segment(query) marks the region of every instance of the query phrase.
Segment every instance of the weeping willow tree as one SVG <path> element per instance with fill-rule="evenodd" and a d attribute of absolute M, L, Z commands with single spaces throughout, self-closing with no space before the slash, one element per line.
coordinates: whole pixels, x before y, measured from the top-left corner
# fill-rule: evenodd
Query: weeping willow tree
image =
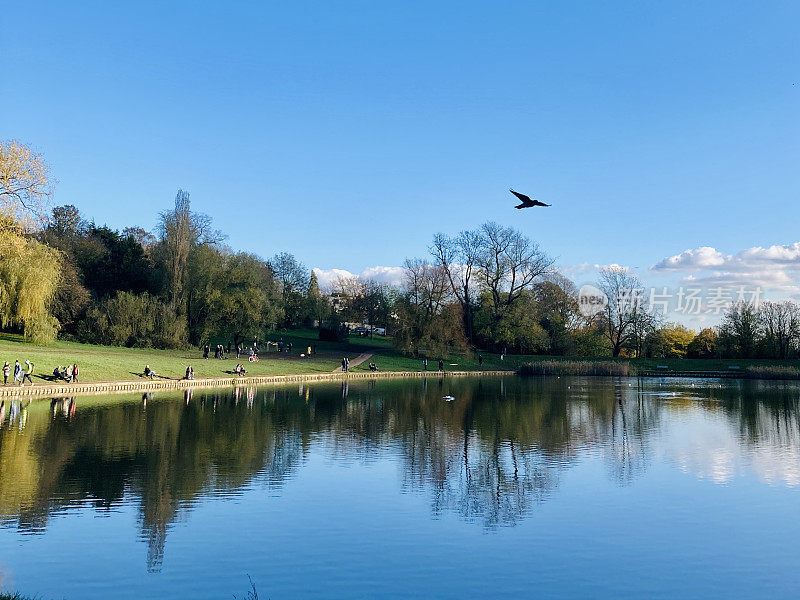
<path fill-rule="evenodd" d="M 50 304 L 56 292 L 60 277 L 60 252 L 25 235 L 23 228 L 11 215 L 0 213 L 0 327 L 5 328 L 21 328 L 26 338 L 39 343 L 45 343 L 55 339 L 58 329 L 58 322 L 49 311 Z"/>

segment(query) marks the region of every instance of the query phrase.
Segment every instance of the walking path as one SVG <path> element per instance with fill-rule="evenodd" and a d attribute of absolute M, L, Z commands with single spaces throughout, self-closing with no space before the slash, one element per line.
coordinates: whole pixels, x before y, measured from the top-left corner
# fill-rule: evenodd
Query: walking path
<path fill-rule="evenodd" d="M 357 357 L 353 359 L 349 362 L 349 367 L 354 367 L 368 360 L 374 356 L 374 353 L 362 353 Z M 336 373 L 342 373 L 343 371 L 342 367 L 340 367 L 331 372 Z"/>

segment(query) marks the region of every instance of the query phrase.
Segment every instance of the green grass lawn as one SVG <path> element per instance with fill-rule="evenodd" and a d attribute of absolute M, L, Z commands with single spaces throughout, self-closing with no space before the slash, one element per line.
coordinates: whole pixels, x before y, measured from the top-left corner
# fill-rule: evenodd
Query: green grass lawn
<path fill-rule="evenodd" d="M 187 365 L 192 365 L 196 378 L 227 376 L 231 374 L 237 362 L 244 364 L 248 375 L 266 375 L 331 372 L 339 365 L 341 357 L 344 353 L 352 358 L 361 353 L 360 349 L 339 348 L 335 353 L 329 348 L 320 347 L 317 355 L 312 359 L 300 358 L 299 354 L 305 351 L 307 345 L 300 350 L 299 345 L 295 343 L 291 354 L 274 352 L 262 354 L 258 363 L 250 363 L 245 355 L 238 362 L 234 354 L 228 359 L 214 359 L 212 354 L 208 360 L 202 359 L 202 353 L 199 349 L 176 350 L 165 350 L 96 346 L 71 342 L 58 341 L 50 345 L 40 346 L 28 343 L 16 335 L 0 334 L 0 361 L 9 361 L 12 366 L 16 358 L 22 363 L 27 359 L 32 361 L 36 366 L 34 377 L 35 383 L 46 383 L 52 379 L 52 372 L 57 365 L 78 363 L 80 370 L 80 380 L 85 382 L 127 380 L 135 379 L 140 376 L 147 363 L 160 376 L 178 379 L 184 375 Z"/>
<path fill-rule="evenodd" d="M 318 341 L 315 330 L 272 331 L 266 339 L 293 344 L 292 353 L 262 352 L 258 363 L 249 363 L 244 355 L 238 362 L 235 358 L 203 360 L 200 349 L 164 350 L 97 346 L 61 341 L 45 346 L 32 344 L 13 334 L 0 334 L 0 361 L 8 360 L 12 366 L 16 358 L 23 364 L 27 358 L 36 364 L 35 383 L 49 383 L 55 366 L 77 362 L 81 368 L 80 380 L 86 382 L 129 380 L 139 378 L 146 363 L 162 377 L 177 379 L 183 377 L 187 365 L 193 365 L 196 378 L 230 376 L 237 362 L 244 364 L 248 374 L 253 376 L 290 374 L 327 373 L 337 369 L 343 356 L 353 359 L 362 353 L 373 353 L 373 358 L 353 368 L 354 371 L 369 371 L 368 362 L 376 362 L 379 371 L 423 371 L 421 360 L 400 355 L 392 347 L 392 339 L 385 337 L 364 338 L 352 336 L 347 343 Z M 630 362 L 635 372 L 654 370 L 661 364 L 674 371 L 726 371 L 732 365 L 743 369 L 754 366 L 800 366 L 800 361 L 757 360 L 627 359 L 613 359 Z M 478 355 L 445 358 L 445 371 L 496 370 L 514 371 L 526 363 L 543 360 L 596 360 L 591 358 L 585 359 L 541 356 L 508 355 L 501 361 L 498 354 L 482 353 L 484 363 L 479 366 Z M 299 357 L 309 346 L 314 346 L 316 353 L 312 359 Z M 437 371 L 437 357 L 428 360 L 428 371 Z M 612 360 L 608 358 L 598 358 L 604 361 Z"/>
<path fill-rule="evenodd" d="M 444 359 L 444 371 L 498 370 L 509 370 L 514 371 L 524 364 L 540 357 L 517 355 L 508 355 L 501 361 L 499 355 L 495 354 L 480 353 L 483 357 L 483 364 L 479 365 L 478 352 L 471 358 L 460 356 L 449 357 Z M 369 362 L 374 362 L 380 371 L 423 371 L 422 360 L 401 355 L 395 351 L 376 352 L 371 359 L 352 369 L 356 371 L 369 371 Z M 427 370 L 435 372 L 438 368 L 438 358 L 428 358 Z"/>

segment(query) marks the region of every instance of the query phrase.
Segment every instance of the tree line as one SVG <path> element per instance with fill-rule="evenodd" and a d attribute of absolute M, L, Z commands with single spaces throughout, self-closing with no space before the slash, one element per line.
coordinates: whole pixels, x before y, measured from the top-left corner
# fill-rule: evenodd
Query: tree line
<path fill-rule="evenodd" d="M 348 334 L 345 324 L 364 323 L 390 332 L 398 349 L 411 356 L 430 357 L 481 351 L 570 356 L 759 357 L 786 358 L 797 356 L 800 343 L 800 311 L 795 303 L 733 304 L 719 327 L 697 333 L 669 322 L 644 299 L 631 300 L 630 291 L 643 287 L 635 274 L 617 266 L 601 270 L 597 284 L 608 301 L 598 313 L 586 315 L 579 309 L 575 285 L 555 268 L 553 259 L 533 240 L 516 229 L 492 222 L 452 235 L 437 233 L 424 256 L 405 260 L 403 281 L 398 287 L 350 276 L 336 280 L 332 290 L 321 291 L 316 276 L 291 254 L 283 251 L 268 259 L 231 249 L 209 216 L 192 210 L 188 192 L 178 190 L 173 206 L 161 212 L 153 232 L 133 225 L 118 231 L 86 218 L 74 205 L 49 207 L 52 187 L 44 158 L 18 142 L 0 142 L 0 328 L 21 332 L 29 339 L 44 342 L 60 337 L 94 344 L 170 348 L 201 345 L 212 339 L 240 342 L 262 337 L 272 329 L 318 326 L 322 338 L 344 340 Z"/>

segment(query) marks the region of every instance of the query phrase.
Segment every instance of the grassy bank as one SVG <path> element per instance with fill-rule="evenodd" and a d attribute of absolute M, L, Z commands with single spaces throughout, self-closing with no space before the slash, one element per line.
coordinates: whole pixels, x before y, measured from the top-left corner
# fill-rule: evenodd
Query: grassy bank
<path fill-rule="evenodd" d="M 235 356 L 223 359 L 203 359 L 199 349 L 165 350 L 97 346 L 61 341 L 45 346 L 34 345 L 15 335 L 0 333 L 0 361 L 31 360 L 37 365 L 34 380 L 38 384 L 51 382 L 54 367 L 77 362 L 81 368 L 80 381 L 86 382 L 130 381 L 140 377 L 146 363 L 164 378 L 181 379 L 188 364 L 194 368 L 196 378 L 231 376 L 237 362 L 244 364 L 250 376 L 263 376 L 328 373 L 337 369 L 343 356 L 353 359 L 363 353 L 373 355 L 366 362 L 352 368 L 356 372 L 369 371 L 369 362 L 375 362 L 380 371 L 422 371 L 422 360 L 401 355 L 392 348 L 391 340 L 383 337 L 369 338 L 352 337 L 347 343 L 318 341 L 314 330 L 274 331 L 267 339 L 292 344 L 292 353 L 262 352 L 259 362 L 250 364 L 245 356 L 237 361 Z M 444 358 L 445 371 L 507 370 L 533 375 L 634 375 L 648 373 L 662 373 L 707 374 L 711 372 L 723 372 L 746 378 L 779 379 L 800 379 L 800 361 L 754 360 L 730 360 L 573 358 L 538 356 L 508 355 L 503 361 L 498 354 L 480 353 L 469 357 L 460 356 Z M 312 359 L 299 357 L 312 345 L 316 352 Z M 428 360 L 428 371 L 437 371 L 437 358 Z"/>
<path fill-rule="evenodd" d="M 623 376 L 685 376 L 730 377 L 750 379 L 800 380 L 800 363 L 796 361 L 786 361 L 762 359 L 593 359 L 574 359 L 537 357 L 522 365 L 517 372 L 522 375 L 590 375 Z"/>
<path fill-rule="evenodd" d="M 231 376 L 237 362 L 245 365 L 248 376 L 261 376 L 329 373 L 340 367 L 342 357 L 347 356 L 352 360 L 363 353 L 372 354 L 371 359 L 352 369 L 356 371 L 369 371 L 369 362 L 376 362 L 380 371 L 422 371 L 422 361 L 401 356 L 391 346 L 391 340 L 383 337 L 369 338 L 352 337 L 347 343 L 318 341 L 314 330 L 274 331 L 267 339 L 292 344 L 292 352 L 261 351 L 259 362 L 250 363 L 244 355 L 237 361 L 235 354 L 225 359 L 203 358 L 200 349 L 166 350 L 98 346 L 61 341 L 45 346 L 28 343 L 19 336 L 10 334 L 0 334 L 0 361 L 9 361 L 13 369 L 14 360 L 31 360 L 36 366 L 34 382 L 38 384 L 53 382 L 52 372 L 57 365 L 80 364 L 80 382 L 101 382 L 134 380 L 141 377 L 146 363 L 161 377 L 180 380 L 189 364 L 194 368 L 196 379 Z M 449 358 L 445 360 L 445 370 L 515 370 L 532 357 L 508 357 L 502 362 L 497 355 L 486 355 L 482 367 L 477 358 Z M 313 346 L 316 354 L 310 359 L 299 356 L 306 353 L 309 346 Z M 436 361 L 430 360 L 428 368 L 434 372 L 437 368 Z"/>

